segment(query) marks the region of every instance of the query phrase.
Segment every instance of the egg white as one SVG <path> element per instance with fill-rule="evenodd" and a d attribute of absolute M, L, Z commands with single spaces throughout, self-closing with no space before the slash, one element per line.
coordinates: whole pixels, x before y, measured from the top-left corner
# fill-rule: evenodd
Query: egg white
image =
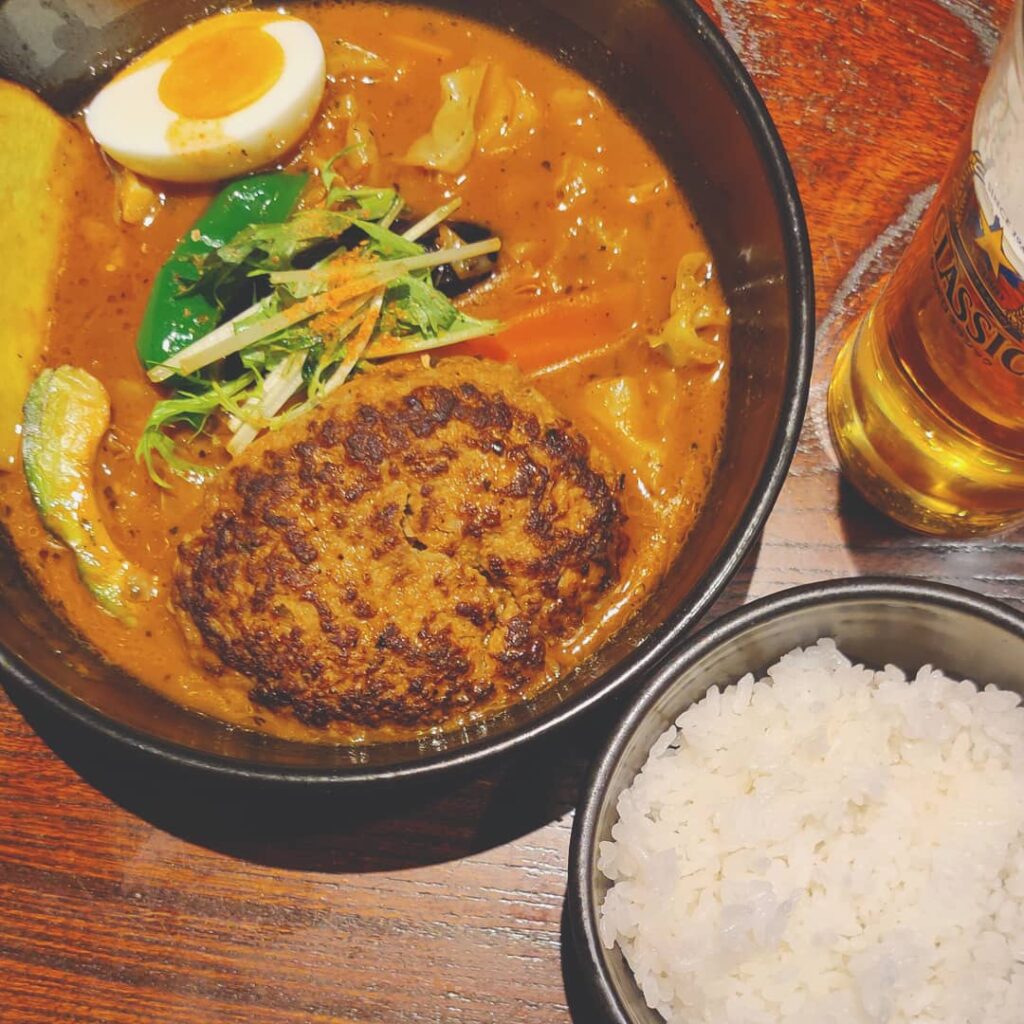
<path fill-rule="evenodd" d="M 185 183 L 211 181 L 235 176 L 272 162 L 296 143 L 307 130 L 319 106 L 325 86 L 325 59 L 323 47 L 315 30 L 305 22 L 293 19 L 266 23 L 260 28 L 278 40 L 284 55 L 282 71 L 274 84 L 256 101 L 227 116 L 207 119 L 186 119 L 165 105 L 159 97 L 159 82 L 172 61 L 160 60 L 118 77 L 99 92 L 85 112 L 86 126 L 102 148 L 114 159 L 136 173 L 163 180 Z"/>

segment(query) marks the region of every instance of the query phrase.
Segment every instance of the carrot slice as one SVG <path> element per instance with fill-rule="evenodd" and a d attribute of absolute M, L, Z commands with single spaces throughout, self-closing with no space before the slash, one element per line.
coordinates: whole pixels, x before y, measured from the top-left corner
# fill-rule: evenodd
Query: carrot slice
<path fill-rule="evenodd" d="M 474 339 L 449 348 L 449 354 L 475 355 L 513 363 L 525 372 L 532 372 L 583 355 L 619 338 L 632 325 L 638 304 L 638 287 L 630 282 L 596 293 L 586 293 L 550 301 L 526 313 L 509 319 L 505 331 L 495 336 Z"/>

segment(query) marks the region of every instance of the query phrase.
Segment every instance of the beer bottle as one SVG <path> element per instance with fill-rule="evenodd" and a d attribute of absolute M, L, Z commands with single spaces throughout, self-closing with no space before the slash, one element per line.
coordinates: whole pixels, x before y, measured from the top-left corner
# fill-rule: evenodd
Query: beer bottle
<path fill-rule="evenodd" d="M 828 415 L 832 437 L 846 475 L 869 500 L 904 525 L 929 533 L 963 535 L 1004 529 L 1024 521 L 1024 2 L 1018 0 L 979 100 L 973 121 L 923 222 L 891 279 L 839 352 L 829 388 Z"/>

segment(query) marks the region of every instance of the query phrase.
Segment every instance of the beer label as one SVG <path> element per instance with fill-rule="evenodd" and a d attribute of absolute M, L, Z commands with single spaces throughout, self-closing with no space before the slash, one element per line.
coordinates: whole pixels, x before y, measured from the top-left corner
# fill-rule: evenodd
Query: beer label
<path fill-rule="evenodd" d="M 1013 22 L 1003 39 L 975 112 L 968 160 L 958 171 L 934 220 L 932 240 L 932 269 L 947 311 L 981 359 L 1017 377 L 1024 377 L 1024 173 L 1024 89 L 1020 83 L 1024 69 L 1024 18 L 1016 7 Z"/>
<path fill-rule="evenodd" d="M 933 274 L 946 311 L 979 356 L 1017 377 L 1024 376 L 1024 283 L 1005 254 L 1002 231 L 989 220 L 981 207 L 974 187 L 979 165 L 977 154 L 972 154 L 951 193 L 950 202 L 941 206 L 935 218 L 931 245 Z"/>

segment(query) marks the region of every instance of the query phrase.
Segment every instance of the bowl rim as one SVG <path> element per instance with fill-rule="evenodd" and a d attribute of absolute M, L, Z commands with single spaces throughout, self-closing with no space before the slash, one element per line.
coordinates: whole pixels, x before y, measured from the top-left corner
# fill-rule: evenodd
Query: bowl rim
<path fill-rule="evenodd" d="M 807 404 L 814 347 L 815 314 L 813 268 L 807 227 L 793 172 L 776 128 L 762 98 L 748 72 L 719 29 L 694 0 L 658 0 L 668 12 L 679 19 L 708 54 L 711 63 L 731 97 L 761 157 L 780 223 L 791 319 L 788 344 L 790 370 L 783 391 L 780 417 L 763 470 L 751 493 L 758 495 L 746 506 L 730 539 L 692 591 L 696 598 L 683 601 L 663 623 L 636 647 L 628 665 L 610 668 L 585 689 L 534 720 L 494 738 L 487 737 L 413 761 L 378 767 L 340 765 L 322 769 L 280 767 L 208 753 L 151 735 L 121 723 L 62 690 L 0 644 L 0 680 L 24 688 L 60 715 L 133 751 L 188 770 L 198 770 L 226 779 L 257 779 L 264 782 L 335 787 L 368 782 L 392 782 L 459 769 L 499 755 L 551 732 L 605 699 L 645 677 L 672 652 L 688 629 L 704 614 L 739 567 L 764 524 L 785 481 L 795 451 Z"/>
<path fill-rule="evenodd" d="M 613 775 L 629 742 L 654 705 L 676 684 L 679 676 L 709 654 L 744 634 L 791 612 L 825 604 L 842 604 L 874 600 L 925 604 L 962 611 L 1000 627 L 1024 641 L 1024 614 L 999 600 L 957 586 L 905 576 L 869 576 L 804 584 L 773 593 L 740 607 L 704 627 L 683 650 L 678 651 L 645 686 L 605 742 L 586 774 L 574 818 L 570 842 L 567 898 L 567 911 L 577 959 L 585 972 L 586 985 L 613 1024 L 634 1024 L 606 967 L 605 951 L 599 935 L 591 867 L 594 859 L 598 823 Z"/>

